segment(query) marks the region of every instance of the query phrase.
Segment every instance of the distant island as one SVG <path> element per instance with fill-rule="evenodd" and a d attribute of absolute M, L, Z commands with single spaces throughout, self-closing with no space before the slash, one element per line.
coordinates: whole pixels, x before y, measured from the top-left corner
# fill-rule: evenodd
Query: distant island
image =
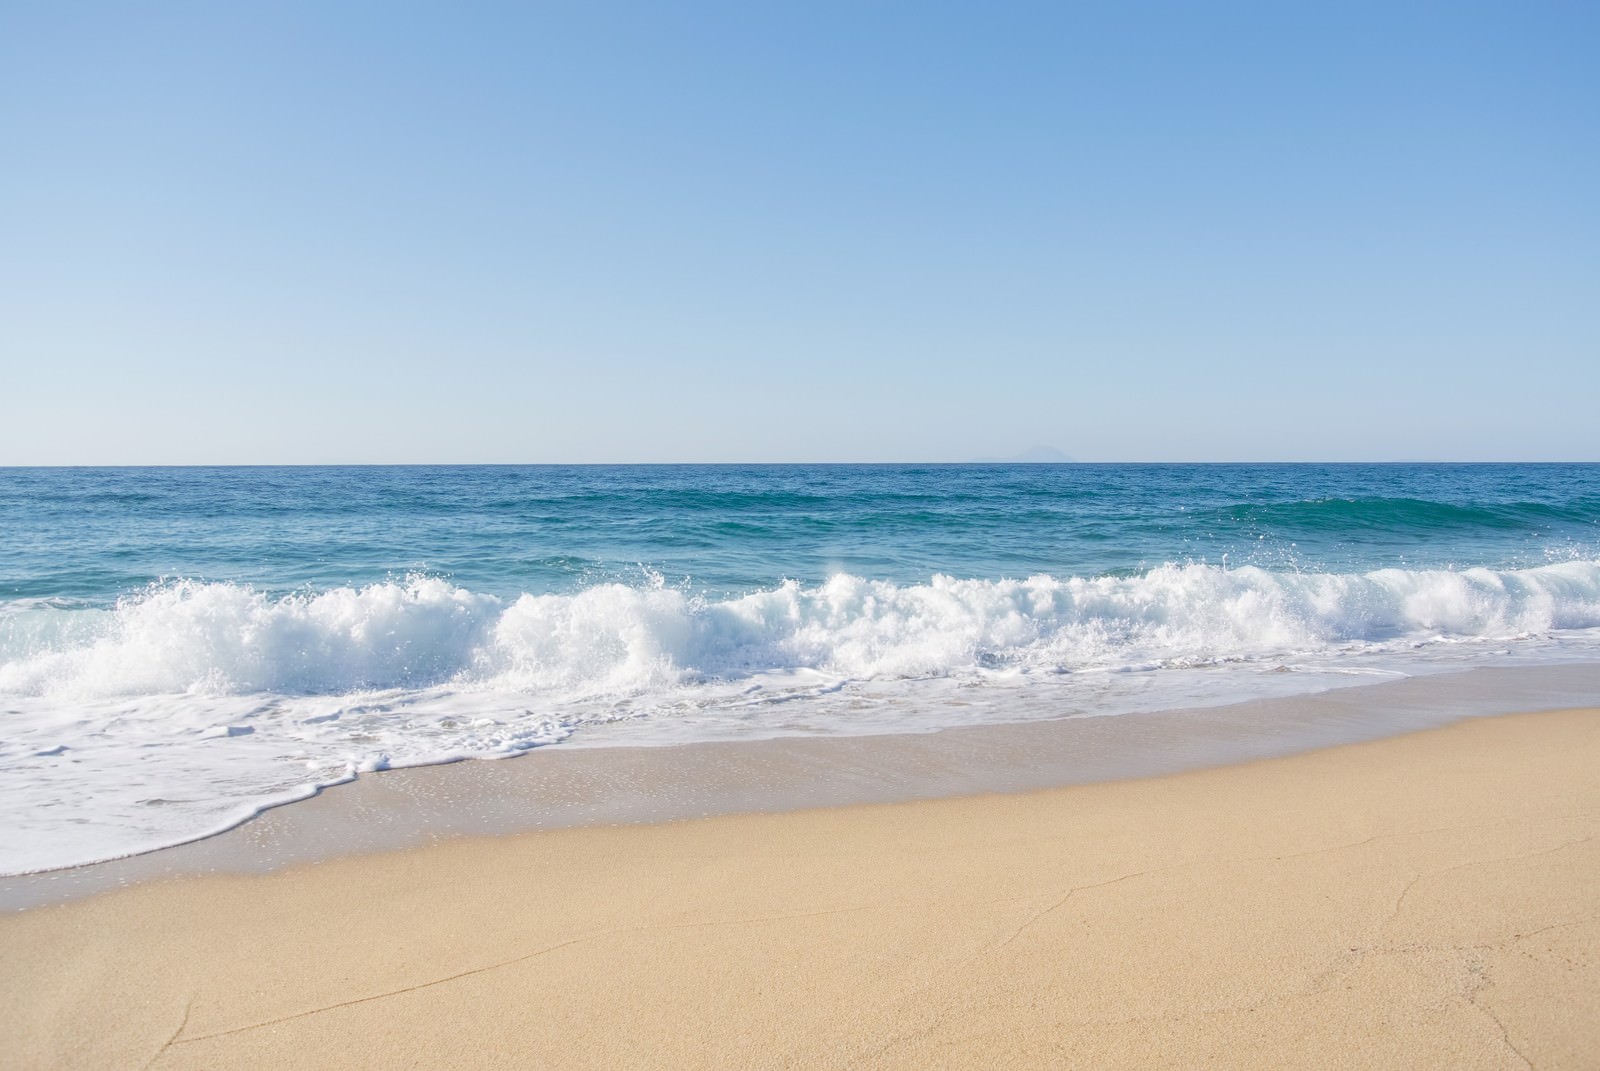
<path fill-rule="evenodd" d="M 989 457 L 975 458 L 972 463 L 1073 463 L 1076 459 L 1051 446 L 1038 445 L 1029 448 L 1015 455 L 1004 457 Z"/>

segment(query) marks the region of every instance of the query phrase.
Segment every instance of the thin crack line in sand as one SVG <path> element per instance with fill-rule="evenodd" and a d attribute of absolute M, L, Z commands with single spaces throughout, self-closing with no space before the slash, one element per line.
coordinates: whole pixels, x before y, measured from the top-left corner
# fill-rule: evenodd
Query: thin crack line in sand
<path fill-rule="evenodd" d="M 1011 944 L 1025 931 L 1045 916 L 1062 907 L 1077 893 L 1106 887 L 1137 878 L 1183 868 L 1192 865 L 1195 861 L 1187 861 L 1127 874 L 1100 882 L 1077 886 L 1070 888 L 1052 904 L 1035 913 L 1022 923 L 1006 940 L 981 954 L 987 955 L 999 952 Z"/>
<path fill-rule="evenodd" d="M 696 922 L 664 923 L 603 931 L 572 938 L 521 956 L 385 992 L 358 997 L 248 1025 L 186 1038 L 179 1036 L 189 1016 L 163 1048 L 228 1036 L 340 1009 L 425 989 L 511 966 L 580 943 L 618 935 L 664 929 L 682 929 L 756 924 L 871 910 L 884 910 L 898 905 L 890 903 L 865 905 L 794 914 Z M 1055 902 L 1026 919 L 1005 941 L 981 954 L 994 954 L 1011 944 L 1038 921 L 1066 904 L 1075 894 L 1194 865 L 1204 860 L 1190 860 L 1071 888 Z M 1415 877 L 1402 893 L 1391 916 L 1380 929 L 1392 922 L 1412 887 L 1424 877 L 1437 876 L 1470 866 L 1533 858 L 1597 839 L 1590 836 L 1527 855 L 1474 861 Z M 1401 836 L 1479 828 L 1483 826 L 1465 826 L 1379 836 Z M 1308 855 L 1354 847 L 1376 838 L 1301 854 Z M 1276 860 L 1297 857 L 1264 856 L 1241 859 L 1236 862 Z M 880 1052 L 899 1043 L 896 1039 Z M 1026 896 L 990 901 L 1002 902 Z"/>
<path fill-rule="evenodd" d="M 1250 1002 L 1184 1012 L 1172 1012 L 1133 1016 L 1116 1019 L 1094 1017 L 1070 1020 L 1071 1025 L 1091 1027 L 1123 1027 L 1146 1023 L 1169 1023 L 1218 1018 L 1248 1014 L 1270 1007 L 1321 995 L 1334 990 L 1339 977 L 1350 973 L 1348 968 L 1325 971 L 1311 978 L 1305 987 L 1288 992 L 1270 993 Z M 1357 959 L 1370 955 L 1401 954 L 1416 951 L 1458 951 L 1482 949 L 1494 949 L 1553 930 L 1588 924 L 1600 920 L 1600 916 L 1591 916 L 1553 924 L 1522 934 L 1516 934 L 1491 944 L 1434 946 L 1424 945 L 1361 949 Z M 931 1034 L 950 1017 L 949 1011 L 940 1011 L 930 1022 L 889 1039 L 869 1054 L 848 1061 L 851 1066 L 877 1066 L 872 1062 L 889 1050 Z M 1474 992 L 1462 997 L 1477 1010 L 1493 1021 L 1500 1030 L 1504 1044 L 1530 1068 L 1535 1066 L 1510 1040 L 1504 1025 L 1487 1007 L 1477 1003 Z"/>
<path fill-rule="evenodd" d="M 629 932 L 624 929 L 575 937 L 518 957 L 386 992 L 359 997 L 239 1027 L 191 1037 L 175 1039 L 171 1044 L 187 1044 L 237 1034 L 339 1009 L 413 992 L 484 973 L 529 960 L 572 945 L 613 934 Z"/>
<path fill-rule="evenodd" d="M 178 1037 L 189 1016 L 186 1009 L 184 1023 L 163 1048 L 224 1037 L 316 1015 L 326 1012 L 402 995 L 441 985 L 515 965 L 576 944 L 608 937 L 658 930 L 687 929 L 768 923 L 855 912 L 890 909 L 898 904 L 886 903 L 781 915 L 696 922 L 663 923 L 601 931 L 568 939 L 513 958 L 381 993 L 367 995 L 243 1026 L 190 1037 Z"/>
<path fill-rule="evenodd" d="M 1358 841 L 1293 854 L 1246 856 L 1223 861 L 1233 863 L 1280 862 L 1353 849 L 1381 840 L 1453 832 L 1463 832 L 1532 823 L 1563 822 L 1596 817 L 1588 812 L 1547 818 L 1508 820 L 1378 834 Z M 1061 907 L 1075 894 L 1139 877 L 1220 860 L 1194 859 L 1126 875 L 1105 881 L 1071 888 L 1054 903 L 1029 918 L 1006 940 L 988 951 L 996 952 L 1006 947 L 1038 920 Z M 1418 876 L 1403 890 L 1389 919 L 1382 924 L 1385 928 L 1398 914 L 1401 905 L 1415 884 L 1425 877 L 1441 875 L 1465 866 L 1479 865 L 1473 862 Z M 1526 856 L 1508 857 L 1480 862 L 1509 861 L 1516 859 L 1532 858 L 1594 839 L 1586 837 Z M 1022 896 L 1007 899 L 1026 899 Z"/>
<path fill-rule="evenodd" d="M 991 954 L 1007 947 L 1036 922 L 1065 905 L 1075 894 L 1154 874 L 1217 861 L 1195 859 L 1128 874 L 1104 881 L 1071 887 L 1053 903 L 1028 918 L 1004 941 L 983 953 Z M 1256 862 L 1279 862 L 1354 848 L 1380 839 L 1472 830 L 1516 823 L 1486 823 L 1474 825 L 1449 827 L 1378 835 L 1359 841 L 1292 855 L 1247 856 L 1230 860 L 1234 864 Z M 1596 838 L 1588 836 L 1527 855 L 1475 861 L 1416 876 L 1401 893 L 1390 916 L 1380 927 L 1380 931 L 1393 921 L 1413 887 L 1425 877 L 1438 876 L 1461 868 L 1485 863 L 1515 861 L 1552 853 Z M 1566 821 L 1591 815 L 1561 816 L 1554 821 Z"/>
<path fill-rule="evenodd" d="M 1309 980 L 1305 988 L 1287 992 L 1267 994 L 1245 1004 L 1235 1004 L 1186 1012 L 1173 1012 L 1134 1016 L 1120 1019 L 1092 1018 L 1070 1020 L 1070 1025 L 1093 1027 L 1122 1027 L 1145 1023 L 1176 1023 L 1249 1014 L 1268 1007 L 1316 996 L 1331 991 L 1336 981 L 1331 976 L 1334 972 L 1326 972 Z M 849 1059 L 848 1065 L 855 1067 L 877 1067 L 876 1061 L 886 1052 L 932 1034 L 950 1018 L 951 1011 L 947 1009 L 936 1013 L 931 1021 L 891 1038 L 866 1055 Z"/>
<path fill-rule="evenodd" d="M 148 1071 L 177 1040 L 186 1026 L 193 1008 L 195 997 L 191 996 L 187 1002 L 180 1022 L 177 1027 L 168 1038 L 144 1065 L 143 1071 Z"/>
<path fill-rule="evenodd" d="M 1440 876 L 1473 864 L 1463 864 L 1462 866 L 1454 867 L 1439 871 L 1418 873 L 1407 883 L 1398 896 L 1388 916 L 1380 923 L 1378 932 L 1382 934 L 1396 921 L 1402 910 L 1405 901 L 1412 891 L 1426 876 Z"/>
<path fill-rule="evenodd" d="M 1524 933 L 1516 933 L 1491 941 L 1449 944 L 1422 942 L 1389 943 L 1380 945 L 1356 946 L 1350 950 L 1359 956 L 1408 955 L 1419 953 L 1435 953 L 1473 951 L 1503 951 L 1519 942 L 1529 940 L 1549 932 L 1581 926 L 1592 925 L 1600 921 L 1600 915 L 1589 915 L 1550 924 Z"/>
<path fill-rule="evenodd" d="M 1551 931 L 1592 924 L 1600 920 L 1600 915 L 1590 915 L 1562 922 L 1553 923 L 1525 933 L 1517 933 L 1496 942 L 1483 943 L 1458 947 L 1478 949 L 1501 949 L 1517 941 L 1526 940 Z"/>
<path fill-rule="evenodd" d="M 1587 811 L 1576 814 L 1534 818 L 1507 819 L 1491 822 L 1447 826 L 1418 830 L 1410 830 L 1376 834 L 1358 841 L 1300 852 L 1280 855 L 1257 857 L 1261 859 L 1288 860 L 1347 850 L 1384 840 L 1452 832 L 1465 832 L 1519 825 L 1574 821 L 1600 817 Z"/>
<path fill-rule="evenodd" d="M 1419 883 L 1426 878 L 1433 878 L 1476 866 L 1523 861 L 1557 853 L 1569 848 L 1594 841 L 1596 837 L 1592 835 L 1563 843 L 1554 847 L 1521 855 L 1496 857 L 1465 862 L 1439 870 L 1419 873 L 1403 889 L 1389 915 L 1379 926 L 1379 933 L 1384 932 L 1398 917 L 1408 896 Z"/>
<path fill-rule="evenodd" d="M 1466 994 L 1466 1002 L 1490 1020 L 1499 1031 L 1503 1043 L 1509 1051 L 1517 1057 L 1530 1071 L 1534 1071 L 1536 1065 L 1511 1041 L 1507 1029 L 1501 1020 L 1488 1008 L 1477 1001 L 1475 992 Z"/>

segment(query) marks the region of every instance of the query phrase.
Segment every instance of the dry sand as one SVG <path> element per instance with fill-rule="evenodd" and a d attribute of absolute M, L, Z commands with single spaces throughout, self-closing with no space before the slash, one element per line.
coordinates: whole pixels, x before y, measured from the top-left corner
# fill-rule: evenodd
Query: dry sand
<path fill-rule="evenodd" d="M 248 877 L 204 877 L 165 882 L 0 918 L 0 1063 L 7 1067 L 1166 1067 L 1597 1068 L 1600 1052 L 1600 711 L 1584 710 L 1467 721 L 1441 730 L 1216 770 L 1040 792 L 474 839 Z"/>

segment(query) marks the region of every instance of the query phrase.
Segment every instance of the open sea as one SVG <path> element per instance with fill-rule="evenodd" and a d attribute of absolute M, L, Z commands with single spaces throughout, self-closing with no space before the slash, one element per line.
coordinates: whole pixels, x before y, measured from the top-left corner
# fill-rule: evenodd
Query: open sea
<path fill-rule="evenodd" d="M 924 732 L 960 725 L 1197 707 L 1482 666 L 1600 661 L 1600 466 L 1592 465 L 1065 465 L 673 466 L 0 469 L 0 874 L 14 874 L 107 859 L 191 840 L 367 771 L 531 751 L 796 735 Z"/>

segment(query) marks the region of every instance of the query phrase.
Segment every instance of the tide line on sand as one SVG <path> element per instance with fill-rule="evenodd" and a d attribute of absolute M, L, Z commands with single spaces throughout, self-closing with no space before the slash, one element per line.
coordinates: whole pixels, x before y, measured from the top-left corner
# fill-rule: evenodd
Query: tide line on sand
<path fill-rule="evenodd" d="M 0 918 L 1 1049 L 20 1066 L 293 1066 L 308 1058 L 336 1066 L 700 1067 L 1191 1066 L 1583 1067 L 1600 1048 L 1600 710 L 1577 710 L 1470 720 L 1441 729 L 1225 768 L 1036 792 L 451 840 L 429 847 L 297 867 L 269 875 L 182 878 Z"/>

